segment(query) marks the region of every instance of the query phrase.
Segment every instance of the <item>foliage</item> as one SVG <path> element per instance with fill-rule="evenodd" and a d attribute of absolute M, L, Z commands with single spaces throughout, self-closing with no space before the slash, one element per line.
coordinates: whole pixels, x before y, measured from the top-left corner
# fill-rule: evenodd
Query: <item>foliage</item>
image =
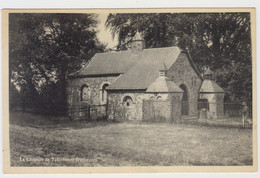
<path fill-rule="evenodd" d="M 66 106 L 66 75 L 77 70 L 85 63 L 97 52 L 103 51 L 104 46 L 98 42 L 95 29 L 97 22 L 94 14 L 39 14 L 9 14 L 9 46 L 10 86 L 14 86 L 20 90 L 20 96 L 22 101 L 41 107 L 45 106 L 54 110 L 53 112 L 57 112 L 57 110 L 64 110 Z"/>
<path fill-rule="evenodd" d="M 217 81 L 225 90 L 230 101 L 252 100 L 252 66 L 250 26 L 250 17 L 249 13 L 189 13 L 174 13 L 134 14 L 129 14 L 110 14 L 107 19 L 106 24 L 107 28 L 110 28 L 113 36 L 118 35 L 118 50 L 127 49 L 127 46 L 138 29 L 143 34 L 147 48 L 162 47 L 166 47 L 176 45 L 185 50 L 188 49 L 196 65 L 202 72 L 205 67 L 209 67 L 215 72 L 214 76 Z"/>

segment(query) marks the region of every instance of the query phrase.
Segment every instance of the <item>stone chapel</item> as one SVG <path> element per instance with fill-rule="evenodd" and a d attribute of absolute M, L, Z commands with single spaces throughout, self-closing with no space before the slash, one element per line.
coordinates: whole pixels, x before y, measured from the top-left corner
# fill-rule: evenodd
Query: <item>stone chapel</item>
<path fill-rule="evenodd" d="M 207 117 L 215 119 L 222 117 L 224 113 L 223 108 L 224 91 L 212 78 L 212 71 L 208 68 L 202 76 L 196 67 L 187 51 L 183 50 L 176 46 L 159 48 L 145 48 L 145 40 L 138 31 L 132 39 L 131 47 L 129 50 L 114 52 L 98 53 L 80 70 L 68 76 L 67 97 L 69 115 L 73 118 L 88 118 L 89 115 L 93 119 L 100 117 L 106 117 L 110 119 L 115 119 L 123 117 L 127 120 L 150 120 L 146 116 L 144 111 L 148 101 L 166 101 L 159 104 L 154 108 L 160 110 L 163 116 L 168 120 L 174 120 L 180 117 L 198 117 L 198 102 L 203 101 L 207 102 Z"/>

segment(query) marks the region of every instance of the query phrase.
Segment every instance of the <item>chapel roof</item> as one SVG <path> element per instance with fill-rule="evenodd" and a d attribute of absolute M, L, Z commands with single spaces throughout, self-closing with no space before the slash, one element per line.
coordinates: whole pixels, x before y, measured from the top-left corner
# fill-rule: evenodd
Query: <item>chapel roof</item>
<path fill-rule="evenodd" d="M 138 59 L 137 57 L 132 55 L 130 51 L 121 51 L 117 52 L 103 53 L 98 53 L 93 56 L 89 63 L 88 63 L 80 70 L 70 75 L 75 76 L 84 76 L 99 75 L 120 74 L 124 73 L 128 70 L 135 65 Z"/>
<path fill-rule="evenodd" d="M 169 93 L 179 93 L 184 91 L 174 82 L 174 81 L 169 78 L 164 76 L 162 76 L 158 77 L 147 89 L 146 92 L 157 92 L 164 93 L 162 92 Z"/>
<path fill-rule="evenodd" d="M 172 47 L 154 48 L 143 49 L 137 54 L 132 52 L 131 50 L 115 52 L 105 53 L 98 53 L 91 59 L 89 63 L 85 65 L 82 69 L 70 75 L 72 77 L 83 77 L 96 76 L 111 75 L 115 75 L 120 76 L 105 89 L 110 90 L 145 90 L 158 78 L 159 70 L 170 68 L 174 64 L 178 57 L 183 51 L 177 46 Z M 188 57 L 192 66 L 198 74 L 200 78 L 201 77 L 193 63 L 193 61 Z M 170 87 L 169 90 L 171 90 L 175 87 Z M 169 88 L 170 85 L 167 84 Z"/>
<path fill-rule="evenodd" d="M 175 47 L 155 48 L 144 49 L 137 54 L 133 54 L 131 50 L 115 52 L 107 53 L 98 53 L 93 57 L 89 63 L 85 65 L 82 69 L 70 75 L 73 76 L 85 76 L 98 75 L 121 74 L 127 74 L 130 69 L 133 71 L 138 71 L 142 73 L 148 70 L 148 74 L 153 71 L 157 74 L 159 69 L 162 69 L 164 64 L 169 67 L 173 64 L 179 55 L 181 51 L 177 46 L 173 46 Z M 153 70 L 156 69 L 156 71 Z"/>
<path fill-rule="evenodd" d="M 155 81 L 158 78 L 159 70 L 163 68 L 165 64 L 167 68 L 170 68 L 174 63 L 178 57 L 181 52 L 181 50 L 177 47 L 168 47 L 166 48 L 157 48 L 145 49 L 136 55 L 132 56 L 132 57 L 136 62 L 136 64 L 128 70 L 120 77 L 108 87 L 107 86 L 107 90 L 130 90 L 143 89 L 147 89 L 151 83 Z"/>
<path fill-rule="evenodd" d="M 204 79 L 199 92 L 202 93 L 223 93 L 225 92 L 214 80 L 208 79 Z"/>
<path fill-rule="evenodd" d="M 91 61 L 80 70 L 70 75 L 73 76 L 93 76 L 100 75 L 123 74 L 117 80 L 107 87 L 107 90 L 115 90 L 119 89 L 123 90 L 130 89 L 147 89 L 149 85 L 157 79 L 159 70 L 166 67 L 168 68 L 172 66 L 178 57 L 182 50 L 176 46 L 172 47 L 158 48 L 154 48 L 144 49 L 137 54 L 133 54 L 131 50 L 107 53 L 97 53 L 91 60 Z"/>

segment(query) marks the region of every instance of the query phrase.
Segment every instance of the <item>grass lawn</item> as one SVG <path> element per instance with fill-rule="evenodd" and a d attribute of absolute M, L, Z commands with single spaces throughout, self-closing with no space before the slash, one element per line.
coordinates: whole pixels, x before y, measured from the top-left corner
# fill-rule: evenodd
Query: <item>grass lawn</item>
<path fill-rule="evenodd" d="M 155 166 L 169 166 L 192 165 L 196 166 L 203 165 L 252 165 L 252 129 L 242 129 L 213 127 L 179 124 L 145 124 L 113 123 L 102 121 L 69 121 L 64 118 L 51 117 L 25 113 L 10 113 L 10 137 L 11 159 L 11 166 Z"/>

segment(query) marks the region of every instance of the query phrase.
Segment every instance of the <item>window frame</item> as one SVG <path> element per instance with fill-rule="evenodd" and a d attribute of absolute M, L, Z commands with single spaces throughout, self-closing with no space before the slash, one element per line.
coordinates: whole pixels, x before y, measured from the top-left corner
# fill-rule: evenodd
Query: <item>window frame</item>
<path fill-rule="evenodd" d="M 90 87 L 88 85 L 84 84 L 81 86 L 80 95 L 80 101 L 85 102 L 90 101 Z M 85 88 L 86 90 L 88 93 L 87 92 L 88 97 L 84 99 L 83 91 Z"/>
<path fill-rule="evenodd" d="M 108 97 L 106 88 L 111 84 L 108 82 L 103 82 L 100 86 L 100 97 L 99 95 L 100 100 L 100 104 L 107 104 Z M 106 96 L 105 100 L 104 98 L 104 94 L 106 94 L 105 98 Z M 104 87 L 106 84 L 107 86 L 104 88 Z"/>
<path fill-rule="evenodd" d="M 131 108 L 133 106 L 134 102 L 131 96 L 127 95 L 128 96 L 124 96 L 123 99 L 123 106 L 128 107 L 126 108 Z M 126 100 L 130 99 L 131 101 L 131 103 Z"/>

